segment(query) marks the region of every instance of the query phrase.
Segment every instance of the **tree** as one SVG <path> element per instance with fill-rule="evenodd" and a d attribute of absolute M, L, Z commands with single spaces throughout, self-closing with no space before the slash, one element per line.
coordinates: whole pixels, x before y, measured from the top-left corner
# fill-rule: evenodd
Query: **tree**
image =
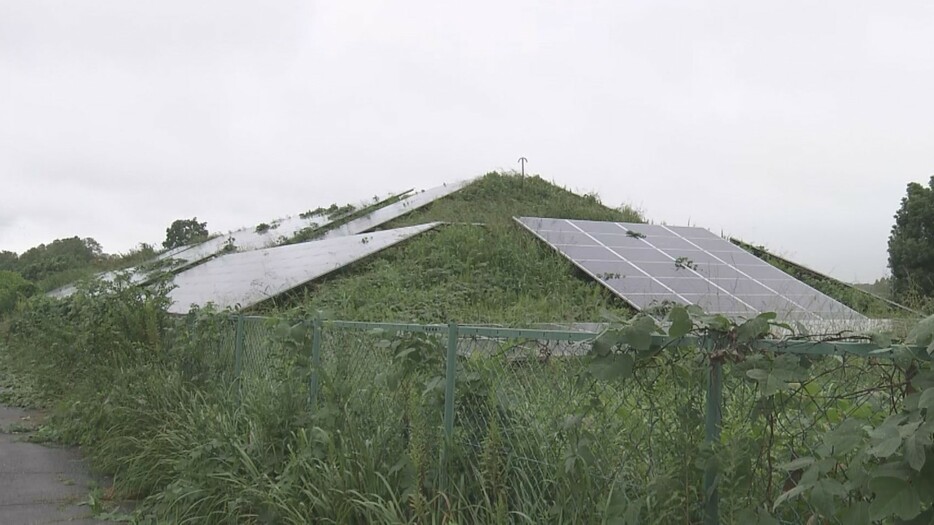
<path fill-rule="evenodd" d="M 164 248 L 169 249 L 193 243 L 203 239 L 208 236 L 207 223 L 203 222 L 199 223 L 196 217 L 189 219 L 183 219 L 175 220 L 166 231 L 166 239 L 163 243 Z"/>
<path fill-rule="evenodd" d="M 901 206 L 894 217 L 896 221 L 892 229 L 888 244 L 889 265 L 892 275 L 892 289 L 896 298 L 902 298 L 912 294 L 927 296 L 934 296 L 934 176 L 932 176 L 927 187 L 914 182 L 907 185 L 907 195 L 901 200 Z"/>
<path fill-rule="evenodd" d="M 101 245 L 92 238 L 82 239 L 76 236 L 71 238 L 57 239 L 48 244 L 41 244 L 26 251 L 19 256 L 15 270 L 22 274 L 25 278 L 37 282 L 52 275 L 66 271 L 87 268 L 102 259 L 103 255 Z"/>
<path fill-rule="evenodd" d="M 5 250 L 0 252 L 0 271 L 6 270 L 7 271 L 15 271 L 18 267 L 18 255 L 14 252 Z"/>
<path fill-rule="evenodd" d="M 36 287 L 17 273 L 9 271 L 0 271 L 0 315 L 11 312 L 20 298 L 27 297 L 36 292 Z"/>

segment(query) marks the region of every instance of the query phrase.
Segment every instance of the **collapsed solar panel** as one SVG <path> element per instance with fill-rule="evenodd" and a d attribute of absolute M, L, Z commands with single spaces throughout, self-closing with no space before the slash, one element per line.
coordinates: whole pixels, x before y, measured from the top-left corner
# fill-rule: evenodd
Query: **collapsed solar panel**
<path fill-rule="evenodd" d="M 179 247 L 162 253 L 149 263 L 124 271 L 130 274 L 130 283 L 141 284 L 151 280 L 155 273 L 176 271 L 224 253 L 228 246 L 239 252 L 264 249 L 281 244 L 287 239 L 304 230 L 323 228 L 347 216 L 329 215 L 325 212 L 317 215 L 292 217 L 272 222 L 268 230 L 257 232 L 255 227 L 243 228 L 225 235 L 219 235 L 201 243 Z M 390 196 L 375 203 L 364 202 L 354 208 L 358 210 L 373 206 L 376 210 L 323 233 L 317 240 L 328 240 L 361 233 L 370 230 L 455 192 L 470 184 L 474 179 L 467 179 L 414 193 L 410 190 Z M 76 290 L 75 285 L 68 285 L 47 294 L 52 297 L 63 298 L 72 295 Z M 103 281 L 115 281 L 118 272 L 106 272 L 95 276 Z"/>
<path fill-rule="evenodd" d="M 195 245 L 189 246 L 168 256 L 181 262 L 180 266 L 191 264 L 223 252 L 229 244 L 239 252 L 257 250 L 283 244 L 285 240 L 308 228 L 314 229 L 324 227 L 341 218 L 341 215 L 329 215 L 325 212 L 317 215 L 292 217 L 270 223 L 268 229 L 258 232 L 255 227 L 242 228 L 226 235 L 221 235 Z M 370 205 L 381 206 L 391 200 L 402 197 L 410 191 L 392 195 L 375 203 L 371 202 L 363 202 L 353 208 L 360 209 Z"/>
<path fill-rule="evenodd" d="M 371 213 L 353 220 L 324 234 L 320 239 L 329 239 L 337 237 L 356 234 L 370 230 L 455 192 L 469 184 L 473 180 L 465 180 L 443 185 L 416 193 L 392 204 L 376 210 Z"/>
<path fill-rule="evenodd" d="M 864 316 L 703 228 L 524 217 L 516 220 L 614 293 L 640 310 L 668 302 L 699 305 L 708 313 L 720 313 L 733 318 L 750 317 L 763 312 L 776 312 L 781 319 L 791 321 L 866 321 Z"/>
<path fill-rule="evenodd" d="M 120 271 L 110 271 L 97 274 L 95 278 L 107 282 L 114 282 L 120 274 L 127 274 L 131 284 L 142 284 L 152 280 L 158 273 L 176 271 L 224 252 L 228 245 L 237 251 L 248 251 L 266 248 L 282 244 L 288 239 L 304 230 L 322 228 L 347 215 L 334 215 L 324 211 L 313 215 L 302 215 L 271 221 L 268 229 L 257 231 L 256 227 L 245 227 L 225 235 L 218 235 L 200 243 L 173 248 L 158 255 L 152 260 L 139 266 Z M 413 190 L 408 190 L 379 200 L 362 202 L 354 206 L 355 210 L 371 206 L 376 207 L 385 206 L 388 202 L 404 197 Z M 72 283 L 48 293 L 49 297 L 62 298 L 70 296 L 78 289 Z"/>
<path fill-rule="evenodd" d="M 169 294 L 172 304 L 167 310 L 172 313 L 187 313 L 192 305 L 204 306 L 211 302 L 219 308 L 239 306 L 245 308 L 280 294 L 416 235 L 436 227 L 440 222 L 377 232 L 224 255 L 180 273 L 173 278 L 176 286 Z"/>

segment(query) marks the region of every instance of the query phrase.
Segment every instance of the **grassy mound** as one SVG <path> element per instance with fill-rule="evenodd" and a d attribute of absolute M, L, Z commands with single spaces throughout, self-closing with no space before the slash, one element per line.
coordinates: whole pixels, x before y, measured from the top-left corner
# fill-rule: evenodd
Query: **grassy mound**
<path fill-rule="evenodd" d="M 487 323 L 518 325 L 540 322 L 600 321 L 604 310 L 627 316 L 629 311 L 626 305 L 512 220 L 513 216 L 528 216 L 644 222 L 639 213 L 627 208 L 614 209 L 603 205 L 595 195 L 578 195 L 539 178 L 490 173 L 458 192 L 385 225 L 386 229 L 442 220 L 450 224 L 382 252 L 377 256 L 311 285 L 266 310 L 288 311 L 292 309 L 323 310 L 335 318 L 374 321 Z"/>

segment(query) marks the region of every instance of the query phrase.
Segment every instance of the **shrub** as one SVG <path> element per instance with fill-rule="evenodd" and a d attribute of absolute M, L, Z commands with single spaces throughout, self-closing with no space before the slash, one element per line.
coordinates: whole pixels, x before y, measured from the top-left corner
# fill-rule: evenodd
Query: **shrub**
<path fill-rule="evenodd" d="M 36 292 L 36 286 L 32 283 L 28 281 L 19 274 L 11 271 L 0 271 L 0 315 L 8 313 L 12 311 L 19 300 L 30 296 Z"/>

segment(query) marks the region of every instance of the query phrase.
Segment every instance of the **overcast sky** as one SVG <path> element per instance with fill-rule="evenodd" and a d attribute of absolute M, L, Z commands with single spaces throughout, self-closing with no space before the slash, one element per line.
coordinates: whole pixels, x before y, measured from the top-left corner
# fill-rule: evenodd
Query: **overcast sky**
<path fill-rule="evenodd" d="M 197 215 L 212 230 L 228 230 L 339 201 L 352 201 L 410 187 L 428 187 L 498 169 L 516 169 L 519 155 L 529 158 L 528 170 L 575 190 L 598 192 L 608 205 L 633 204 L 654 221 L 698 225 L 738 236 L 844 280 L 870 281 L 887 274 L 886 240 L 908 181 L 926 182 L 934 170 L 934 2 L 567 1 L 252 1 L 0 0 L 0 249 L 19 251 L 63 236 L 95 237 L 109 253 L 126 251 L 141 241 L 160 244 L 170 221 Z"/>

